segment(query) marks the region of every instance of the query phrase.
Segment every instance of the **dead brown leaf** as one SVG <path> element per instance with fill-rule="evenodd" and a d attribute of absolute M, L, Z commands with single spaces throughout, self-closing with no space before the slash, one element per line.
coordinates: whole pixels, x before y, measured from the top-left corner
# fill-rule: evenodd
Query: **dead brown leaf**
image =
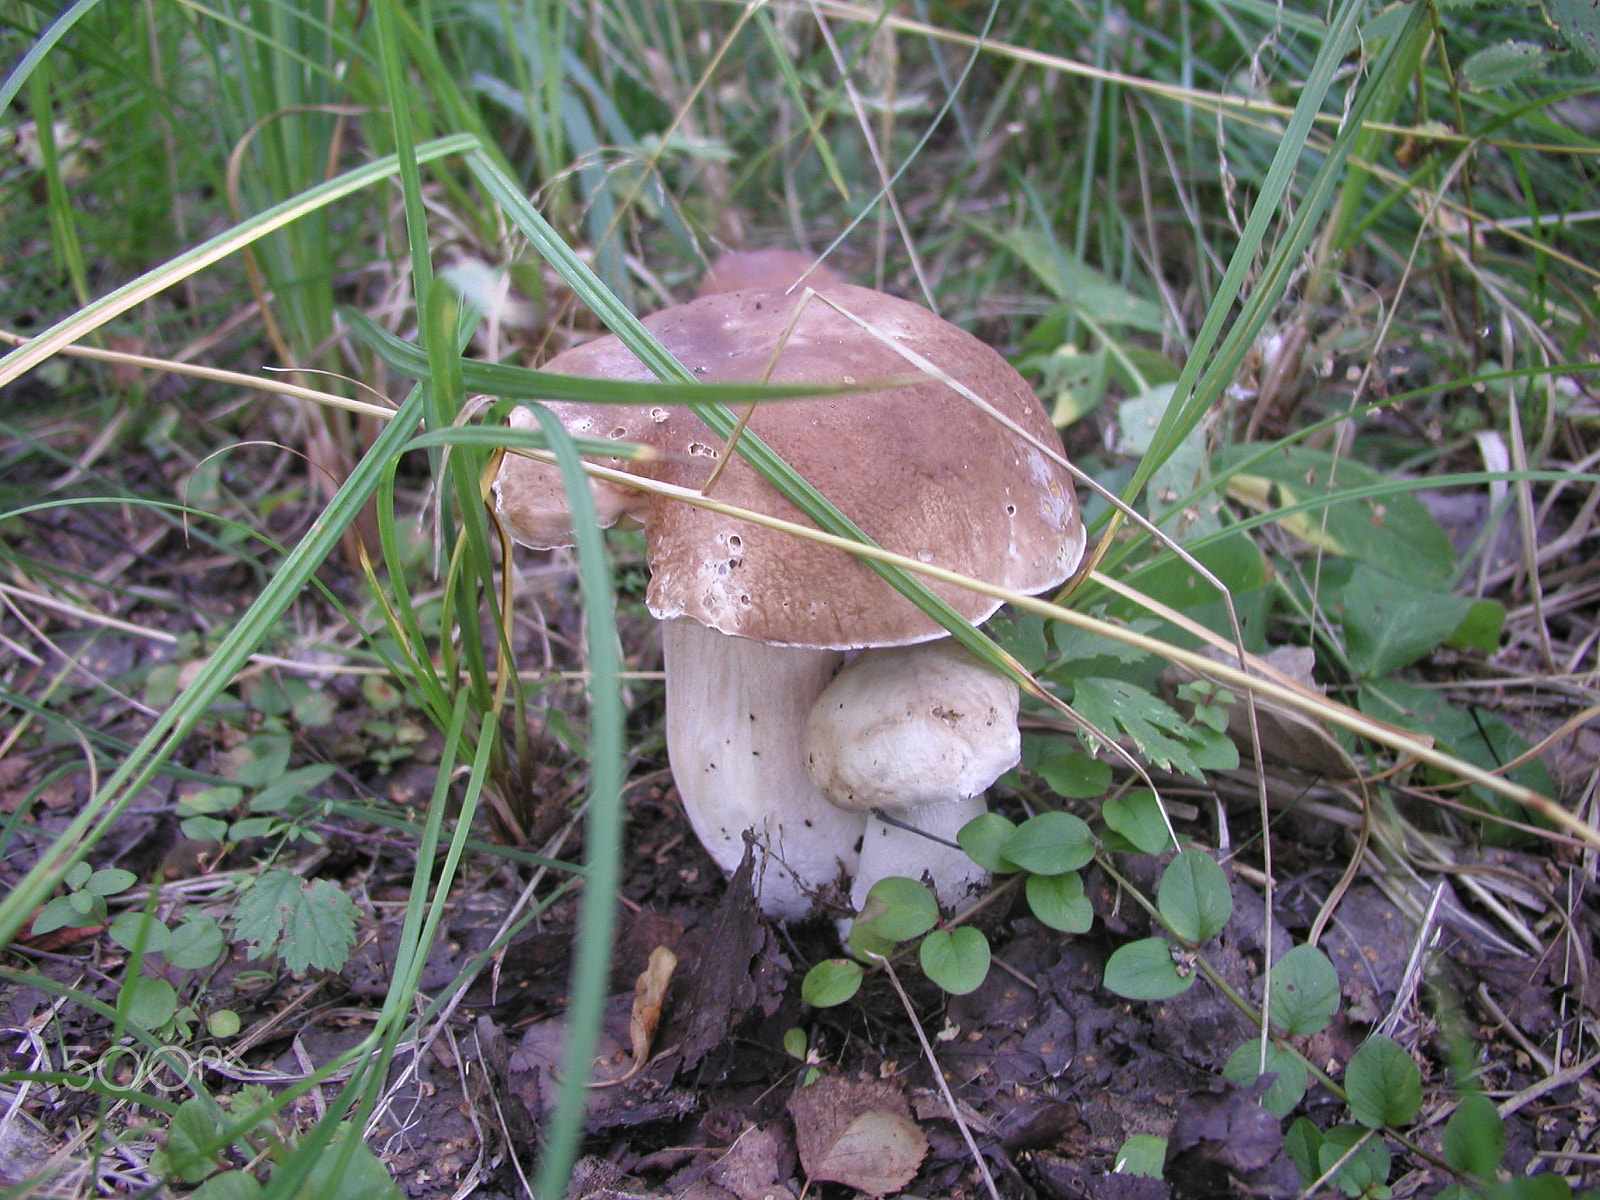
<path fill-rule="evenodd" d="M 802 1165 L 811 1181 L 840 1182 L 873 1197 L 903 1189 L 913 1179 L 928 1150 L 927 1140 L 911 1115 L 910 1107 L 901 1092 L 885 1082 L 825 1077 L 797 1091 L 787 1104 L 796 1126 L 796 1141 Z"/>

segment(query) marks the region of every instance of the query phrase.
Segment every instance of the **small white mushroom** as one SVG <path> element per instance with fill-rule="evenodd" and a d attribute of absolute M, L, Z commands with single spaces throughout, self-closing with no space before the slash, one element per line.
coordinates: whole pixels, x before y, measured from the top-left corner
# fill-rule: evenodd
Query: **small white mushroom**
<path fill-rule="evenodd" d="M 1017 685 L 993 671 L 953 639 L 943 639 L 925 644 L 864 652 L 844 667 L 811 707 L 804 733 L 806 763 L 816 787 L 836 806 L 875 814 L 868 821 L 850 898 L 859 912 L 872 885 L 889 875 L 929 882 L 942 906 L 953 907 L 986 882 L 985 872 L 952 843 L 963 825 L 986 811 L 985 791 L 1020 759 Z"/>

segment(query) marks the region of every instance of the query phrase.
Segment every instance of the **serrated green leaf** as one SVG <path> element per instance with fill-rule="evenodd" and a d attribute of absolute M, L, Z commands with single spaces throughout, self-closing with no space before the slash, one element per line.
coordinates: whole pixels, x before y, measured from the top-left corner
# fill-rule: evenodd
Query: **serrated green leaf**
<path fill-rule="evenodd" d="M 1192 986 L 1195 977 L 1192 968 L 1183 973 L 1173 956 L 1174 946 L 1164 938 L 1152 937 L 1121 946 L 1108 959 L 1105 971 L 1104 983 L 1107 989 L 1127 999 L 1150 1001 L 1166 1000 L 1185 992 Z"/>
<path fill-rule="evenodd" d="M 1473 1092 L 1464 1096 L 1446 1123 L 1441 1142 L 1444 1158 L 1453 1169 L 1470 1174 L 1482 1180 L 1493 1180 L 1504 1151 L 1506 1136 L 1504 1124 L 1495 1105 L 1480 1093 Z"/>
<path fill-rule="evenodd" d="M 1176 770 L 1197 779 L 1203 778 L 1203 771 L 1195 760 L 1189 741 L 1193 735 L 1188 721 L 1169 705 L 1144 688 L 1125 680 L 1103 677 L 1088 677 L 1074 680 L 1073 707 L 1084 720 L 1111 736 L 1125 735 L 1133 740 L 1142 755 L 1159 768 Z"/>
<path fill-rule="evenodd" d="M 117 1006 L 118 1010 L 129 1023 L 147 1031 L 158 1031 L 177 1013 L 177 992 L 165 979 L 148 976 L 138 976 L 126 981 L 120 993 Z"/>
<path fill-rule="evenodd" d="M 1260 1098 L 1261 1106 L 1282 1120 L 1302 1101 L 1307 1089 L 1309 1077 L 1306 1067 L 1294 1054 L 1275 1045 L 1268 1043 L 1265 1069 L 1261 1065 L 1261 1043 L 1253 1039 L 1238 1046 L 1222 1069 L 1225 1077 L 1247 1087 L 1253 1084 L 1263 1075 L 1269 1074 L 1275 1077 Z"/>
<path fill-rule="evenodd" d="M 216 1169 L 220 1148 L 219 1139 L 225 1128 L 210 1107 L 198 1099 L 189 1099 L 180 1104 L 171 1119 L 167 1131 L 166 1149 L 168 1169 L 180 1179 L 191 1184 L 200 1181 Z"/>
<path fill-rule="evenodd" d="M 225 949 L 226 942 L 219 924 L 213 917 L 199 914 L 188 919 L 172 930 L 167 946 L 162 952 L 165 961 L 172 967 L 188 970 L 199 970 L 214 964 Z"/>
<path fill-rule="evenodd" d="M 1481 49 L 1470 55 L 1460 66 L 1458 77 L 1468 90 L 1484 91 L 1512 85 L 1547 68 L 1558 57 L 1536 43 L 1508 40 Z"/>
<path fill-rule="evenodd" d="M 985 626 L 985 630 L 993 640 L 1015 658 L 1028 672 L 1042 671 L 1049 659 L 1049 649 L 1045 632 L 1045 622 L 1042 615 L 1029 612 L 1009 612 L 992 620 Z"/>
<path fill-rule="evenodd" d="M 1113 1173 L 1155 1179 L 1163 1178 L 1168 1139 L 1156 1135 L 1136 1134 L 1127 1138 L 1119 1149 L 1114 1159 Z"/>
<path fill-rule="evenodd" d="M 336 971 L 343 966 L 356 939 L 356 924 L 360 911 L 343 891 L 329 881 L 316 879 L 300 895 L 300 901 L 286 926 L 279 953 L 291 971 L 300 972 L 309 968 Z"/>
<path fill-rule="evenodd" d="M 1029 875 L 1024 886 L 1031 910 L 1036 918 L 1044 924 L 1059 931 L 1071 933 L 1084 933 L 1091 927 L 1093 919 L 1092 906 L 1086 897 L 1081 876 L 1074 872 L 1056 875 Z"/>
<path fill-rule="evenodd" d="M 1357 564 L 1345 586 L 1339 590 L 1334 602 L 1344 630 L 1347 656 L 1352 670 L 1363 679 L 1387 676 L 1436 649 L 1457 630 L 1473 609 L 1473 600 L 1433 587 L 1420 587 L 1364 564 Z"/>
<path fill-rule="evenodd" d="M 1059 812 L 1045 812 L 1028 819 L 1000 847 L 1000 855 L 1016 868 L 1038 874 L 1054 875 L 1077 870 L 1093 858 L 1095 843 L 1093 833 L 1085 822 L 1070 814 Z"/>
<path fill-rule="evenodd" d="M 170 941 L 170 932 L 167 926 L 152 914 L 141 912 L 126 912 L 119 915 L 111 922 L 107 932 L 114 942 L 132 953 L 137 947 L 145 953 L 163 953 Z"/>
<path fill-rule="evenodd" d="M 1220 866 L 1204 852 L 1192 849 L 1181 852 L 1166 868 L 1158 886 L 1157 900 L 1160 913 L 1175 935 L 1185 942 L 1196 945 L 1213 937 L 1225 927 L 1232 911 L 1232 899 L 1228 881 Z"/>
<path fill-rule="evenodd" d="M 802 1000 L 811 1006 L 821 1008 L 836 1006 L 851 999 L 859 989 L 863 976 L 863 969 L 858 963 L 843 959 L 829 959 L 816 964 L 807 973 L 802 983 Z"/>
<path fill-rule="evenodd" d="M 856 924 L 881 937 L 893 942 L 908 942 L 931 929 L 940 921 L 938 904 L 931 891 L 922 883 L 903 877 L 886 877 L 875 883 L 870 890 Z"/>
<path fill-rule="evenodd" d="M 1176 849 L 1161 810 L 1160 802 L 1154 793 L 1147 790 L 1136 790 L 1121 796 L 1108 799 L 1102 807 L 1102 815 L 1108 827 L 1123 836 L 1137 849 L 1148 854 L 1158 854 Z"/>
<path fill-rule="evenodd" d="M 1291 1037 L 1314 1033 L 1325 1028 L 1337 1010 L 1340 997 L 1340 986 L 1336 971 L 1326 956 L 1316 947 L 1302 944 L 1287 951 L 1273 967 L 1268 1011 L 1271 1024 Z"/>
<path fill-rule="evenodd" d="M 300 880 L 289 870 L 275 869 L 262 874 L 240 897 L 234 912 L 234 929 L 236 938 L 249 944 L 248 957 L 252 961 L 264 956 L 275 949 L 300 891 Z"/>
<path fill-rule="evenodd" d="M 1600 67 L 1600 4 L 1593 0 L 1541 0 L 1541 7 L 1548 22 L 1569 46 L 1584 56 L 1592 67 Z"/>
<path fill-rule="evenodd" d="M 1001 847 L 1014 833 L 1017 827 L 1012 821 L 998 813 L 989 812 L 980 815 L 962 827 L 956 839 L 961 848 L 980 866 L 992 874 L 1005 874 L 1013 872 L 1017 869 L 1001 855 Z"/>
<path fill-rule="evenodd" d="M 1421 1077 L 1419 1068 L 1408 1052 L 1392 1039 L 1382 1035 L 1373 1035 L 1356 1050 L 1347 1067 L 1344 1081 L 1351 1113 L 1359 1123 L 1370 1128 L 1402 1127 L 1414 1121 L 1421 1106 Z"/>
<path fill-rule="evenodd" d="M 935 930 L 924 939 L 919 947 L 919 961 L 923 971 L 931 981 L 952 995 L 965 995 L 976 989 L 988 974 L 991 957 L 991 951 L 987 940 L 981 932 L 968 925 L 951 930 Z"/>

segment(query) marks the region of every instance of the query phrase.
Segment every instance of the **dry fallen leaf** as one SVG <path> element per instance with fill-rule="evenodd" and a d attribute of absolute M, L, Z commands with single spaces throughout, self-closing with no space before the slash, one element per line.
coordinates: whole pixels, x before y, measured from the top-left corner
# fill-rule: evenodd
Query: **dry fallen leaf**
<path fill-rule="evenodd" d="M 676 955 L 663 944 L 652 951 L 646 969 L 636 979 L 633 1005 L 629 1021 L 629 1033 L 635 1071 L 640 1069 L 648 1060 L 653 1039 L 660 1022 L 662 1008 L 678 961 Z"/>
<path fill-rule="evenodd" d="M 889 1084 L 877 1081 L 861 1082 L 827 1076 L 797 1091 L 787 1104 L 796 1126 L 796 1140 L 802 1164 L 810 1180 L 842 1183 L 873 1197 L 903 1189 L 913 1179 L 928 1149 L 927 1140 L 911 1116 L 905 1097 Z"/>

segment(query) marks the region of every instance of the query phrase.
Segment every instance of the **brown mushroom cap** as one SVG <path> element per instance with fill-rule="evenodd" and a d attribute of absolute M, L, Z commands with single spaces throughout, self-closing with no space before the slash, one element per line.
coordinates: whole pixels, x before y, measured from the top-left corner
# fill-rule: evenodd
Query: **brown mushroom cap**
<path fill-rule="evenodd" d="M 645 325 L 694 375 L 709 382 L 848 383 L 916 379 L 915 383 L 825 399 L 762 403 L 749 428 L 883 548 L 1026 594 L 1063 583 L 1082 559 L 1084 536 L 1069 472 L 944 383 L 920 372 L 884 340 L 904 346 L 971 390 L 1046 446 L 1059 445 L 1058 436 L 1030 386 L 992 348 L 917 305 L 850 284 L 832 284 L 808 293 L 756 288 L 707 296 L 646 318 Z M 666 498 L 651 497 L 641 508 L 652 575 L 646 600 L 657 617 L 687 616 L 721 632 L 778 644 L 835 649 L 911 644 L 945 632 L 863 563 L 848 553 Z M 703 488 L 721 452 L 722 441 L 685 409 L 553 403 L 548 405 L 573 434 L 650 444 L 663 453 L 658 461 L 636 464 L 612 459 L 605 464 L 694 490 Z M 501 514 L 519 541 L 537 524 L 541 546 L 570 542 L 550 536 L 548 516 L 526 511 L 523 496 L 550 497 L 553 467 L 509 456 L 496 483 Z M 654 376 L 613 336 L 566 351 L 545 365 L 554 373 L 644 382 Z M 736 454 L 712 488 L 712 498 L 792 521 L 810 523 Z M 929 585 L 969 621 L 985 621 L 999 603 L 958 586 Z M 869 324 L 877 338 L 831 307 L 835 304 Z M 530 414 L 518 413 L 513 423 L 533 424 Z"/>

